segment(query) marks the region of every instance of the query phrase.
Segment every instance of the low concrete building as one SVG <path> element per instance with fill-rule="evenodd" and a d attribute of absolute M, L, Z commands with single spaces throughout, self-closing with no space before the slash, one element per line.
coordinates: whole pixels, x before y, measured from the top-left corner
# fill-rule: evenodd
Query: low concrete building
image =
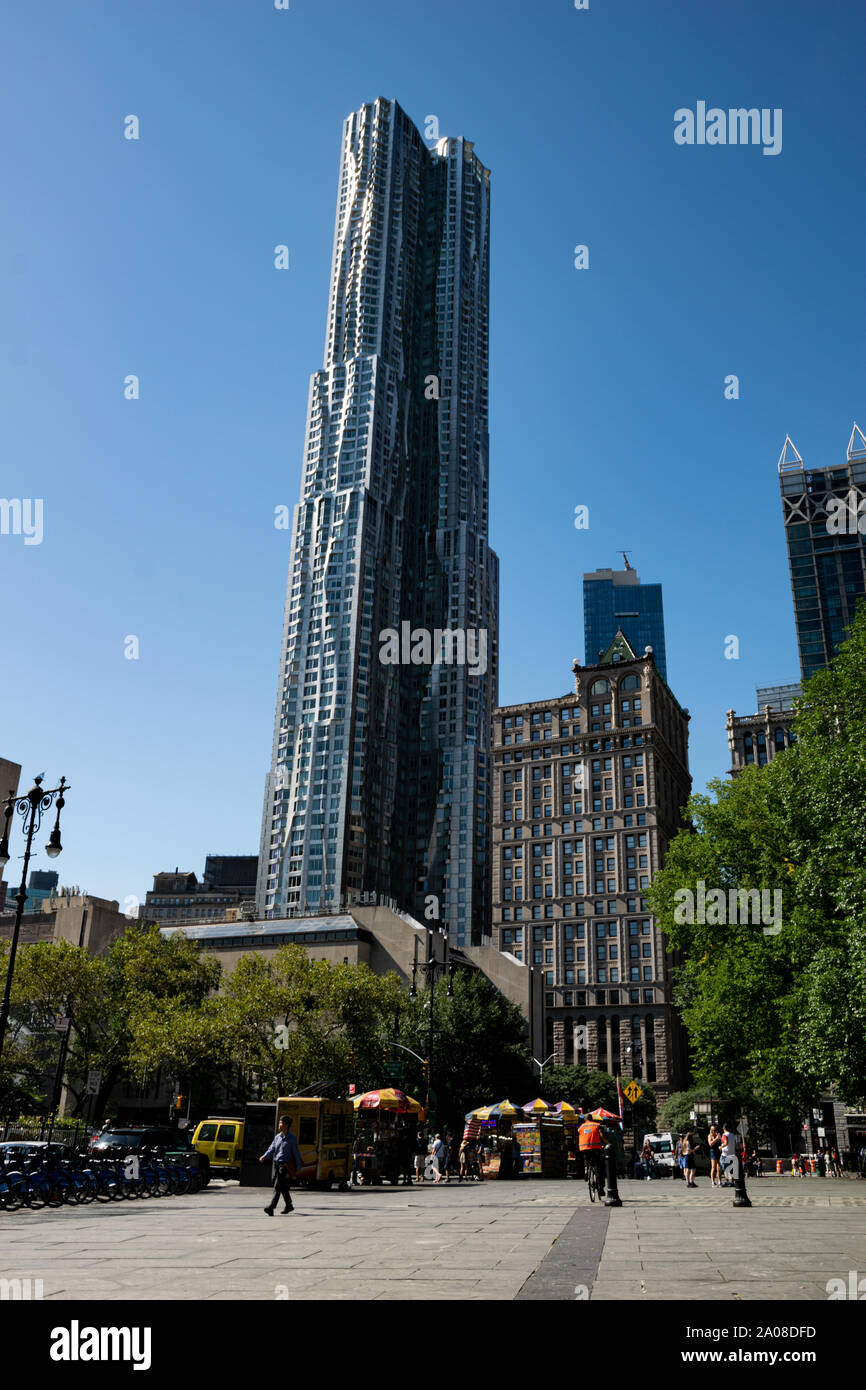
<path fill-rule="evenodd" d="M 406 984 L 412 981 L 414 965 L 423 965 L 430 945 L 437 961 L 445 959 L 446 935 L 433 924 L 423 925 L 408 915 L 383 906 L 354 904 L 343 912 L 319 916 L 219 923 L 161 928 L 166 937 L 181 932 L 204 949 L 215 953 L 226 971 L 231 974 L 241 957 L 256 950 L 272 956 L 280 946 L 294 941 L 316 958 L 338 963 L 365 964 L 378 976 L 393 970 Z M 477 969 L 506 997 L 518 1006 L 526 1022 L 528 1043 L 536 1057 L 543 1040 L 543 985 L 541 973 L 527 968 L 521 961 L 490 946 L 451 948 L 450 957 L 459 965 Z"/>
<path fill-rule="evenodd" d="M 104 954 L 114 940 L 128 928 L 130 919 L 119 911 L 118 900 L 104 900 L 81 892 L 76 888 L 62 888 L 43 902 L 41 912 L 23 915 L 19 937 L 19 945 L 29 945 L 37 942 L 66 940 L 70 944 L 83 947 L 92 954 Z M 10 940 L 15 922 L 13 917 L 0 918 L 0 939 Z"/>

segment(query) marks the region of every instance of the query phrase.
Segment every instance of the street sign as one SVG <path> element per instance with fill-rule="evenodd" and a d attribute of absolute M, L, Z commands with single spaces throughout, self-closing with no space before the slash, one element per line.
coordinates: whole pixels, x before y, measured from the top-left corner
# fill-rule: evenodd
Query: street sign
<path fill-rule="evenodd" d="M 402 1061 L 390 1061 L 384 1064 L 384 1073 L 388 1078 L 396 1080 L 401 1080 L 403 1076 L 403 1065 Z"/>
<path fill-rule="evenodd" d="M 737 1132 L 744 1138 L 746 1138 L 749 1132 L 749 1127 L 747 1122 L 745 1119 L 741 1119 L 737 1126 Z"/>
<path fill-rule="evenodd" d="M 88 1071 L 85 1092 L 86 1095 L 98 1095 L 102 1079 L 102 1071 L 93 1069 Z"/>
<path fill-rule="evenodd" d="M 54 1020 L 54 1030 L 60 1033 L 64 1033 L 68 1031 L 70 1026 L 70 1018 L 67 1016 L 57 1015 Z"/>
<path fill-rule="evenodd" d="M 637 1102 L 643 1093 L 642 1089 L 633 1079 L 624 1090 L 625 1095 L 633 1105 Z"/>
<path fill-rule="evenodd" d="M 356 1093 L 356 1083 L 349 1083 L 348 1094 L 353 1097 Z"/>

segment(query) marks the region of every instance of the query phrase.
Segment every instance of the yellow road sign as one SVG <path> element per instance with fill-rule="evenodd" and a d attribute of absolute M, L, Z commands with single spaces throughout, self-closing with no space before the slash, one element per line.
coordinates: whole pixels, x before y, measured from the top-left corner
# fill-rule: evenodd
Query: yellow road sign
<path fill-rule="evenodd" d="M 624 1094 L 634 1106 L 643 1093 L 642 1089 L 635 1081 L 631 1081 L 625 1089 Z"/>

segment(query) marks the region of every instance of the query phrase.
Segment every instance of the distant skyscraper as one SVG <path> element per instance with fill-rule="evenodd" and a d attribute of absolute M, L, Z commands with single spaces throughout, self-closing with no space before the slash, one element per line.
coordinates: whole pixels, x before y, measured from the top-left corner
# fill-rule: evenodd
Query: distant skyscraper
<path fill-rule="evenodd" d="M 344 123 L 324 365 L 311 379 L 300 503 L 295 508 L 271 769 L 266 786 L 257 889 L 259 915 L 277 917 L 330 908 L 371 893 L 447 927 L 457 945 L 489 933 L 490 728 L 497 692 L 498 560 L 488 546 L 488 352 L 489 174 L 465 139 L 441 139 L 432 151 L 396 102 L 380 99 L 350 115 Z"/>
<path fill-rule="evenodd" d="M 866 536 L 860 528 L 866 527 L 866 438 L 855 422 L 849 442 L 844 464 L 808 469 L 788 436 L 778 464 L 802 676 L 804 680 L 829 664 L 854 617 L 858 598 L 866 593 Z"/>
<path fill-rule="evenodd" d="M 662 589 L 661 584 L 641 584 L 636 570 L 631 567 L 626 556 L 624 570 L 601 569 L 583 576 L 585 644 L 585 663 L 590 666 L 599 661 L 602 652 L 606 652 L 620 628 L 634 652 L 642 656 L 646 645 L 652 646 L 656 668 L 666 682 L 667 678 Z"/>

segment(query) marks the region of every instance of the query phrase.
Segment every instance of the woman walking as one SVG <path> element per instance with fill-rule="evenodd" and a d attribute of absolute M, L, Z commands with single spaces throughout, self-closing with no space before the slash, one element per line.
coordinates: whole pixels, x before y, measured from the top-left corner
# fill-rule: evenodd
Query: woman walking
<path fill-rule="evenodd" d="M 722 1186 L 720 1167 L 720 1159 L 722 1144 L 722 1136 L 714 1125 L 710 1129 L 707 1142 L 709 1151 L 711 1176 L 711 1182 L 713 1186 Z"/>
<path fill-rule="evenodd" d="M 641 1161 L 645 1177 L 648 1181 L 652 1179 L 653 1165 L 653 1151 L 648 1137 L 644 1142 L 643 1148 L 641 1154 Z"/>

